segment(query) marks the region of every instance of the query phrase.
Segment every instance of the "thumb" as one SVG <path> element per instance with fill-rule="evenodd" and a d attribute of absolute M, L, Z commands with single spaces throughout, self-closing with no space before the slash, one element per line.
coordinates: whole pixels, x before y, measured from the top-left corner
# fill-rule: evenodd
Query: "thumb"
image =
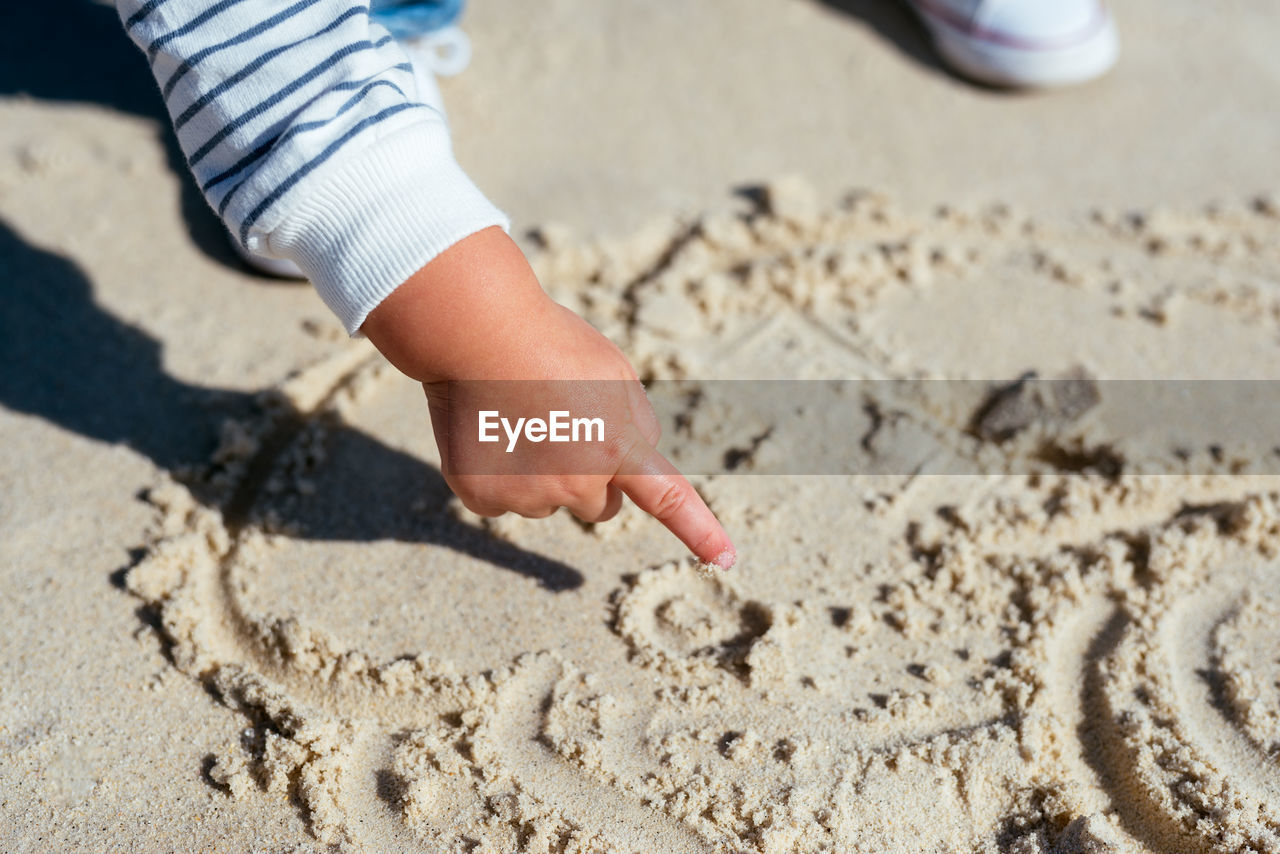
<path fill-rule="evenodd" d="M 632 453 L 628 455 L 612 482 L 640 508 L 654 517 L 684 543 L 699 560 L 728 570 L 736 562 L 736 550 L 718 520 L 686 478 L 654 448 L 637 435 L 632 445 Z"/>

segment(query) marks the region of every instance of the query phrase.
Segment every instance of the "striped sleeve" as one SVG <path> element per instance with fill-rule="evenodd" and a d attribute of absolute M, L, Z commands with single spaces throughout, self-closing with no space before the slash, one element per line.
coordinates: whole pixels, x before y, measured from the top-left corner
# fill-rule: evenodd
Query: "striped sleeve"
<path fill-rule="evenodd" d="M 479 191 L 455 162 L 444 116 L 419 98 L 412 67 L 405 53 L 384 29 L 369 20 L 368 7 L 344 0 L 116 0 L 127 33 L 144 52 L 161 91 L 186 161 L 203 193 L 235 239 L 252 252 L 295 261 L 353 335 L 370 310 L 406 279 L 447 247 L 470 234 L 492 225 L 508 226 L 505 217 Z"/>

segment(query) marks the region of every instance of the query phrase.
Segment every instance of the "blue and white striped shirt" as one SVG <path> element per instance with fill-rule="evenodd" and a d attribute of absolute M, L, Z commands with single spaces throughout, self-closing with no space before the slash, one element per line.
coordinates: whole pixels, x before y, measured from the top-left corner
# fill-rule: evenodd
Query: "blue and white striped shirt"
<path fill-rule="evenodd" d="M 183 152 L 201 190 L 238 241 L 251 251 L 297 262 L 350 332 L 354 335 L 370 310 L 404 280 L 453 243 L 487 226 L 507 224 L 505 218 L 475 187 L 454 161 L 444 116 L 420 99 L 412 67 L 404 51 L 381 26 L 370 21 L 368 7 L 346 0 L 116 0 L 127 33 L 144 52 L 163 95 Z"/>

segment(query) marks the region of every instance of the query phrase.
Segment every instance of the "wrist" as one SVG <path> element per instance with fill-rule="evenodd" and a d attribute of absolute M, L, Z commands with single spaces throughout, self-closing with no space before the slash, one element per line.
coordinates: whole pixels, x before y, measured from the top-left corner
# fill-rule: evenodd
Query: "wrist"
<path fill-rule="evenodd" d="M 460 379 L 520 378 L 514 366 L 505 361 L 513 343 L 538 324 L 529 322 L 556 307 L 542 289 L 519 248 L 499 227 L 479 231 L 452 245 L 404 282 L 371 311 L 361 329 L 390 362 L 411 378 L 426 383 Z"/>

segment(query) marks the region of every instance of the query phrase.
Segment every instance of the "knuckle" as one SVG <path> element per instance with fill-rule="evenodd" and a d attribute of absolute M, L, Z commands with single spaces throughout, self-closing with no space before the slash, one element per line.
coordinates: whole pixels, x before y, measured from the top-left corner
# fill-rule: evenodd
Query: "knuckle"
<path fill-rule="evenodd" d="M 544 518 L 552 514 L 562 505 L 568 503 L 565 499 L 564 477 L 539 478 L 534 481 L 523 480 L 512 485 L 513 488 L 506 492 L 507 502 L 511 509 L 519 515 L 528 518 Z"/>
<path fill-rule="evenodd" d="M 519 507 L 514 510 L 521 517 L 532 519 L 540 519 L 549 516 L 554 512 L 556 508 L 551 506 L 530 504 Z"/>
<path fill-rule="evenodd" d="M 490 518 L 494 518 L 502 515 L 505 511 L 488 504 L 479 501 L 472 496 L 459 495 L 459 498 L 466 509 L 480 516 Z"/>
<path fill-rule="evenodd" d="M 578 506 L 597 502 L 605 486 L 597 476 L 580 476 L 562 477 L 556 487 L 556 494 L 560 499 L 559 503 L 568 506 Z"/>
<path fill-rule="evenodd" d="M 601 462 L 608 472 L 613 473 L 622 468 L 625 462 L 640 451 L 632 438 L 622 433 L 613 433 L 600 449 Z"/>
<path fill-rule="evenodd" d="M 668 520 L 674 518 L 683 510 L 687 503 L 687 493 L 678 482 L 667 481 L 662 487 L 656 498 L 652 511 L 652 515 L 661 520 Z"/>
<path fill-rule="evenodd" d="M 550 493 L 556 497 L 561 505 L 566 505 L 576 503 L 584 498 L 588 492 L 580 477 L 571 475 L 557 475 L 550 487 Z"/>
<path fill-rule="evenodd" d="M 581 506 L 569 508 L 569 512 L 576 518 L 582 522 L 588 524 L 594 524 L 604 520 L 605 514 L 603 508 L 596 506 Z"/>

